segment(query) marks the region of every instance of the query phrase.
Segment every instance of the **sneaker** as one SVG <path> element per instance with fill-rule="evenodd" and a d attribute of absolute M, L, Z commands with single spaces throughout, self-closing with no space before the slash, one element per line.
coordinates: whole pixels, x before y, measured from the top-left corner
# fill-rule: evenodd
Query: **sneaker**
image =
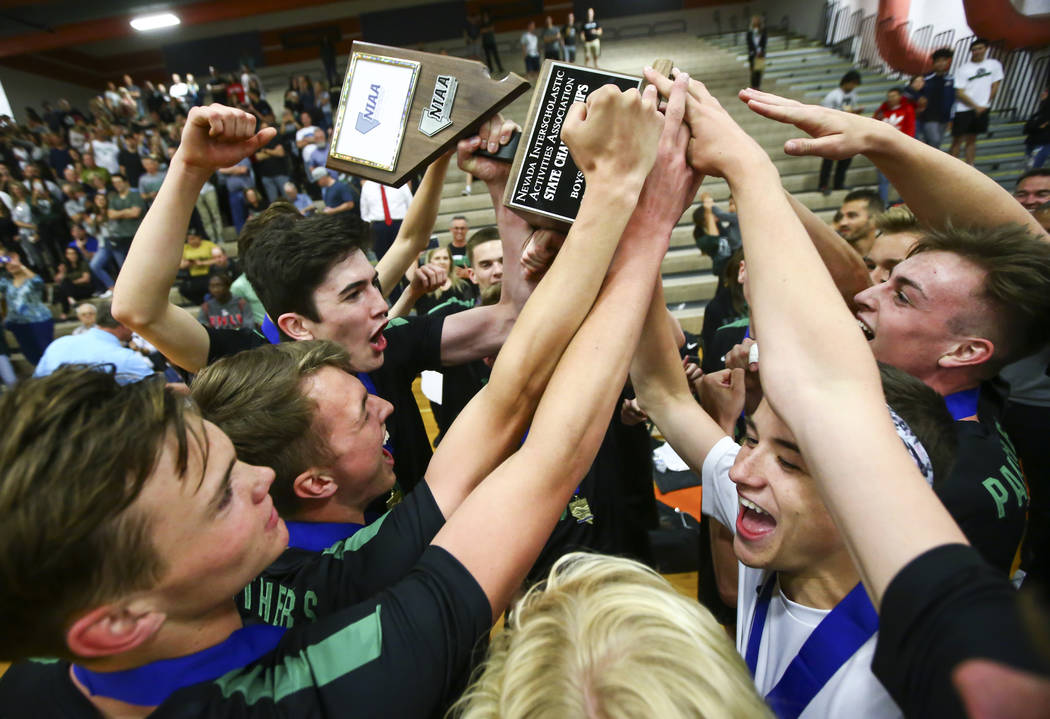
<path fill-rule="evenodd" d="M 107 289 L 107 290 L 99 295 L 97 296 L 101 299 L 107 299 L 112 297 L 113 296 L 113 292 L 111 289 Z"/>
<path fill-rule="evenodd" d="M 472 189 L 470 186 L 466 186 L 461 193 L 461 196 L 468 196 L 472 194 Z"/>

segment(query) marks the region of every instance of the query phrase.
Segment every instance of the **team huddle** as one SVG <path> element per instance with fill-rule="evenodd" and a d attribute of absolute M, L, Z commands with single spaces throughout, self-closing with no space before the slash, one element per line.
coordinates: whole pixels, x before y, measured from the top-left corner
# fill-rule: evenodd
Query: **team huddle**
<path fill-rule="evenodd" d="M 210 327 L 168 300 L 195 203 L 209 175 L 243 160 L 274 138 L 246 112 L 216 104 L 192 109 L 165 178 L 135 236 L 113 291 L 112 318 L 148 340 L 168 361 L 195 376 L 186 389 L 152 378 L 131 382 L 108 366 L 65 365 L 0 395 L 0 659 L 16 662 L 0 681 L 0 715 L 60 717 L 382 716 L 387 717 L 822 717 L 1039 716 L 1050 696 L 1050 656 L 1035 638 L 1048 622 L 1023 613 L 1010 580 L 1040 572 L 1050 555 L 1024 541 L 1032 521 L 1023 469 L 1000 419 L 1002 369 L 1042 350 L 1050 339 L 1050 241 L 1030 211 L 981 172 L 876 120 L 747 88 L 739 98 L 753 112 L 804 131 L 784 151 L 836 160 L 863 154 L 877 166 L 910 210 L 904 224 L 888 225 L 857 247 L 784 192 L 775 164 L 700 82 L 677 70 L 668 79 L 647 68 L 644 91 L 603 87 L 569 109 L 561 136 L 587 181 L 578 215 L 567 235 L 535 230 L 501 204 L 508 166 L 474 153 L 507 144 L 516 125 L 496 115 L 456 149 L 458 167 L 489 186 L 499 227 L 466 241 L 464 262 L 500 295 L 455 301 L 403 318 L 387 297 L 426 245 L 449 158 L 430 167 L 388 252 L 371 264 L 369 224 L 328 213 L 307 217 L 280 202 L 246 222 L 237 255 L 278 340 Z M 587 524 L 585 480 L 629 384 L 635 403 L 703 483 L 703 511 L 728 534 L 712 563 L 719 593 L 735 610 L 735 641 L 710 614 L 638 561 L 574 550 L 569 528 Z M 724 368 L 691 380 L 683 369 L 683 334 L 665 304 L 660 270 L 674 230 L 707 176 L 726 179 L 736 207 L 743 259 L 733 263 L 749 312 Z M 411 387 L 421 370 L 455 368 L 464 389 L 432 452 Z M 403 294 L 415 300 L 433 288 L 451 287 L 454 271 L 422 266 Z"/>

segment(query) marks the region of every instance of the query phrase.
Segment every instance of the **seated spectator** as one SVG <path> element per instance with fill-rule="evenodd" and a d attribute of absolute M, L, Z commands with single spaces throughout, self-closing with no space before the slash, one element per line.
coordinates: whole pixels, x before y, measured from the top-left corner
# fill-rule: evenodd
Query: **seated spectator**
<path fill-rule="evenodd" d="M 349 185 L 341 181 L 335 180 L 324 167 L 317 167 L 312 170 L 311 179 L 321 187 L 324 207 L 321 211 L 325 214 L 334 214 L 352 212 L 356 215 L 356 195 Z"/>
<path fill-rule="evenodd" d="M 89 203 L 88 195 L 82 184 L 78 181 L 74 183 L 67 182 L 62 186 L 63 194 L 68 198 L 64 203 L 63 207 L 69 220 L 74 223 L 82 222 Z"/>
<path fill-rule="evenodd" d="M 232 278 L 237 278 L 242 274 L 236 261 L 228 256 L 225 250 L 217 244 L 212 250 L 213 263 L 210 272 L 213 274 L 220 273 L 229 275 Z"/>
<path fill-rule="evenodd" d="M 138 179 L 137 187 L 141 198 L 149 208 L 156 196 L 165 177 L 166 170 L 160 170 L 161 158 L 155 155 L 151 155 L 141 159 L 144 172 Z"/>
<path fill-rule="evenodd" d="M 185 271 L 185 276 L 179 284 L 179 291 L 186 299 L 195 304 L 203 304 L 204 296 L 208 291 L 210 268 L 216 262 L 212 252 L 217 246 L 207 240 L 203 240 L 192 228 L 187 234 L 182 254 L 180 269 Z"/>
<path fill-rule="evenodd" d="M 138 352 L 126 346 L 132 335 L 132 331 L 114 319 L 108 302 L 102 302 L 97 310 L 97 318 L 94 326 L 79 333 L 58 338 L 48 345 L 34 372 L 34 377 L 41 377 L 52 374 L 63 365 L 86 365 L 104 369 L 114 374 L 117 382 L 123 384 L 151 377 L 155 373 L 152 363 Z"/>
<path fill-rule="evenodd" d="M 693 717 L 773 717 L 768 707 L 757 694 L 747 668 L 720 625 L 707 610 L 683 596 L 648 566 L 623 558 L 572 552 L 555 562 L 546 580 L 534 585 L 512 609 L 505 627 L 494 635 L 483 667 L 450 714 L 457 719 L 517 719 L 528 716 L 610 716 L 680 718 Z"/>
<path fill-rule="evenodd" d="M 247 214 L 247 219 L 257 216 L 266 208 L 266 203 L 264 203 L 259 194 L 254 188 L 247 188 L 244 192 L 245 207 Z"/>
<path fill-rule="evenodd" d="M 109 184 L 111 174 L 109 170 L 96 164 L 95 157 L 93 152 L 85 152 L 81 155 L 84 166 L 80 173 L 79 180 L 83 183 L 95 186 L 94 182 L 97 178 L 104 187 Z"/>
<path fill-rule="evenodd" d="M 1028 170 L 1042 168 L 1050 151 L 1050 90 L 1044 89 L 1040 96 L 1040 100 L 1035 112 L 1028 118 L 1024 126 L 1026 152 L 1029 156 L 1025 166 Z"/>
<path fill-rule="evenodd" d="M 475 294 L 469 282 L 458 277 L 453 274 L 451 256 L 447 247 L 440 247 L 428 251 L 425 256 L 424 264 L 433 264 L 443 269 L 446 274 L 446 279 L 438 288 L 419 298 L 414 304 L 417 313 L 426 314 L 435 307 L 454 298 L 470 306 L 474 304 Z"/>
<path fill-rule="evenodd" d="M 72 333 L 73 335 L 81 334 L 96 326 L 97 322 L 97 309 L 94 304 L 88 303 L 82 303 L 76 307 L 76 316 L 80 324 Z"/>
<path fill-rule="evenodd" d="M 29 363 L 35 365 L 54 336 L 54 323 L 51 311 L 44 302 L 45 285 L 42 279 L 23 264 L 19 256 L 13 252 L 0 256 L 0 273 L 0 292 L 8 308 L 4 325 L 15 337 L 24 356 Z"/>
<path fill-rule="evenodd" d="M 221 330 L 253 329 L 257 325 L 250 305 L 245 299 L 233 296 L 230 291 L 231 281 L 229 275 L 222 273 L 209 276 L 208 289 L 211 296 L 202 303 L 197 319 L 204 325 Z"/>
<path fill-rule="evenodd" d="M 308 195 L 299 193 L 298 189 L 293 182 L 288 182 L 283 185 L 284 199 L 291 204 L 302 214 L 307 215 L 313 213 L 313 204 Z"/>
<path fill-rule="evenodd" d="M 247 218 L 247 211 L 245 197 L 245 191 L 256 186 L 249 158 L 243 158 L 232 166 L 218 170 L 220 175 L 224 176 L 230 204 L 230 210 L 235 230 L 239 233 Z"/>
<path fill-rule="evenodd" d="M 61 314 L 58 319 L 62 321 L 68 320 L 71 309 L 71 300 L 83 300 L 91 297 L 93 290 L 92 276 L 89 265 L 85 259 L 75 247 L 65 247 L 64 256 L 55 275 L 56 286 L 54 292 L 55 299 L 61 308 Z"/>
<path fill-rule="evenodd" d="M 721 276 L 731 255 L 741 247 L 739 223 L 736 216 L 734 199 L 730 197 L 728 201 L 728 213 L 715 206 L 713 197 L 704 191 L 701 195 L 701 205 L 693 212 L 694 232 L 694 239 L 701 252 L 712 259 L 712 271 L 716 276 Z"/>
<path fill-rule="evenodd" d="M 289 182 L 290 166 L 281 138 L 276 134 L 267 144 L 254 155 L 255 169 L 263 186 L 268 204 L 281 199 L 282 188 Z M 269 122 L 265 120 L 259 124 L 260 130 L 272 126 L 272 110 Z"/>

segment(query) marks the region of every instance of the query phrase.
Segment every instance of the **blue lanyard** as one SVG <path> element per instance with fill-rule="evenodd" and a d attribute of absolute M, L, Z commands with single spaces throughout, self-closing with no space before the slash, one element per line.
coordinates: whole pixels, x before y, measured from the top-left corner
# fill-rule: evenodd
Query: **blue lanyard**
<path fill-rule="evenodd" d="M 978 407 L 978 401 L 980 393 L 980 387 L 975 387 L 970 389 L 957 392 L 944 396 L 945 402 L 950 413 L 954 420 L 958 420 L 977 415 Z"/>
<path fill-rule="evenodd" d="M 286 629 L 262 624 L 246 626 L 236 631 L 222 643 L 187 656 L 161 660 L 137 668 L 115 672 L 95 672 L 74 664 L 73 671 L 79 682 L 94 696 L 104 696 L 132 704 L 149 707 L 161 705 L 173 692 L 185 687 L 213 680 L 231 671 L 245 666 L 275 649 Z"/>
<path fill-rule="evenodd" d="M 278 329 L 274 322 L 270 318 L 268 314 L 265 314 L 261 326 L 260 331 L 270 344 L 280 344 L 280 337 Z"/>
<path fill-rule="evenodd" d="M 862 585 L 858 583 L 815 628 L 787 667 L 777 683 L 764 697 L 779 719 L 796 719 L 832 676 L 874 635 L 878 628 L 878 617 Z M 776 576 L 772 575 L 759 590 L 760 594 L 753 617 L 745 660 L 754 677 L 756 670 L 759 650 Z"/>
<path fill-rule="evenodd" d="M 367 372 L 359 372 L 355 375 L 362 383 L 369 394 L 376 395 L 378 396 L 376 385 Z"/>
<path fill-rule="evenodd" d="M 285 521 L 289 534 L 288 546 L 313 551 L 322 551 L 335 544 L 351 536 L 365 525 L 354 523 L 330 523 Z"/>

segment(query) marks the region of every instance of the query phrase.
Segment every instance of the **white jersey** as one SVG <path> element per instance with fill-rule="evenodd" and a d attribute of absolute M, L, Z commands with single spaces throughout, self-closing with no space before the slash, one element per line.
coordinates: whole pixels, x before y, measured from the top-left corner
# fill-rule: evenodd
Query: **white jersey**
<path fill-rule="evenodd" d="M 824 719 L 828 717 L 863 717 L 867 719 L 899 719 L 903 714 L 872 672 L 871 667 L 877 636 L 877 632 L 833 675 L 799 715 L 799 719 Z M 831 610 L 816 609 L 793 602 L 784 596 L 778 585 L 772 595 L 759 648 L 755 674 L 756 687 L 762 696 L 767 695 L 776 685 L 811 633 Z M 703 513 L 713 517 L 735 533 L 739 502 L 735 484 L 728 477 L 740 446 L 727 437 L 717 443 L 705 459 L 702 469 Z M 754 612 L 758 602 L 758 590 L 771 573 L 739 564 L 736 646 L 742 656 L 746 654 Z"/>
<path fill-rule="evenodd" d="M 979 106 L 987 107 L 990 101 L 992 85 L 1002 80 L 1004 76 L 1001 64 L 995 59 L 987 58 L 979 63 L 967 62 L 960 66 L 955 74 L 956 89 L 962 91 Z M 960 101 L 956 101 L 954 108 L 955 112 L 973 111 L 971 107 Z"/>

